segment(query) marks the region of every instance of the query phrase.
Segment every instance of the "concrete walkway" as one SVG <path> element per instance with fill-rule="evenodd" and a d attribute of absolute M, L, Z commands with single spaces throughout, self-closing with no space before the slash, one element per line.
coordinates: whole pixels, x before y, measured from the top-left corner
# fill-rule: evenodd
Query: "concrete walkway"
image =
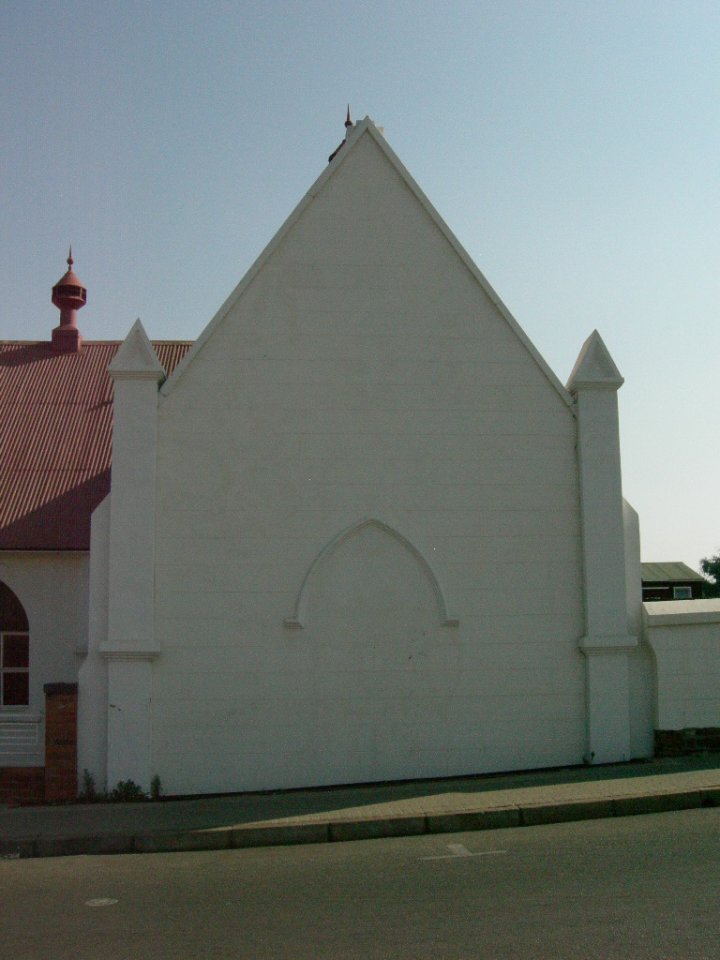
<path fill-rule="evenodd" d="M 270 845 L 322 842 L 537 825 L 566 821 L 677 810 L 720 805 L 720 753 L 696 757 L 659 760 L 587 768 L 577 767 L 514 774 L 259 793 L 120 804 L 103 803 L 14 808 L 0 807 L 0 859 L 87 854 L 162 852 L 238 848 Z"/>

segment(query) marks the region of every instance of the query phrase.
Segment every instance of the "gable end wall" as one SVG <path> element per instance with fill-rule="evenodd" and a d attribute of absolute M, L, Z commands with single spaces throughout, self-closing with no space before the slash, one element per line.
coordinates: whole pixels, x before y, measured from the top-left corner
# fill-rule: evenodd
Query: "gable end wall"
<path fill-rule="evenodd" d="M 155 631 L 162 654 L 153 666 L 153 764 L 169 792 L 238 790 L 408 776 L 429 776 L 581 762 L 584 742 L 583 662 L 576 643 L 584 631 L 574 414 L 372 138 L 361 140 L 287 233 L 159 405 L 158 428 Z M 303 630 L 288 629 L 298 592 L 314 561 L 338 535 L 368 517 L 376 521 L 336 551 L 311 594 Z M 442 625 L 436 595 L 413 551 L 431 568 L 457 626 Z"/>

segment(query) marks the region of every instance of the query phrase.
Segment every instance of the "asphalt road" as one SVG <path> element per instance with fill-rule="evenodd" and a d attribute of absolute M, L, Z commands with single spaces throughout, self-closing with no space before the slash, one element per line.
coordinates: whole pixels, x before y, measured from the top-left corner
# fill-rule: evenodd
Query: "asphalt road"
<path fill-rule="evenodd" d="M 720 956 L 720 808 L 507 830 L 237 851 L 4 861 L 0 863 L 0 957 L 16 960 L 220 960 L 282 958 L 332 960 L 469 960 L 475 958 L 618 960 L 718 960 Z"/>

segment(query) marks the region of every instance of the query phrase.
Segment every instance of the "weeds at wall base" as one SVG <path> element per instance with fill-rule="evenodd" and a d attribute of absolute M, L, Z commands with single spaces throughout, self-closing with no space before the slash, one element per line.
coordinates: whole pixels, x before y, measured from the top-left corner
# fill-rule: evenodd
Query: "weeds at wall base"
<path fill-rule="evenodd" d="M 130 779 L 118 782 L 116 786 L 110 791 L 98 791 L 92 774 L 86 768 L 83 772 L 83 788 L 78 798 L 78 802 L 91 803 L 100 803 L 104 802 L 121 803 L 155 801 L 162 799 L 162 784 L 160 778 L 157 774 L 153 776 L 149 794 L 143 790 L 141 786 Z"/>

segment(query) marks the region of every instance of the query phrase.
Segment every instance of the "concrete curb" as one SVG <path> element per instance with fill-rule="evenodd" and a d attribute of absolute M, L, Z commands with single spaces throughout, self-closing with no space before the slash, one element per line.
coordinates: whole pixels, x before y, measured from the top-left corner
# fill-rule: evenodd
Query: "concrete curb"
<path fill-rule="evenodd" d="M 720 787 L 642 795 L 513 805 L 476 811 L 462 811 L 433 814 L 393 816 L 343 821 L 319 821 L 240 826 L 127 834 L 74 837 L 41 837 L 0 840 L 0 860 L 63 856 L 179 852 L 349 841 L 554 824 L 592 819 L 627 816 L 720 806 Z"/>

